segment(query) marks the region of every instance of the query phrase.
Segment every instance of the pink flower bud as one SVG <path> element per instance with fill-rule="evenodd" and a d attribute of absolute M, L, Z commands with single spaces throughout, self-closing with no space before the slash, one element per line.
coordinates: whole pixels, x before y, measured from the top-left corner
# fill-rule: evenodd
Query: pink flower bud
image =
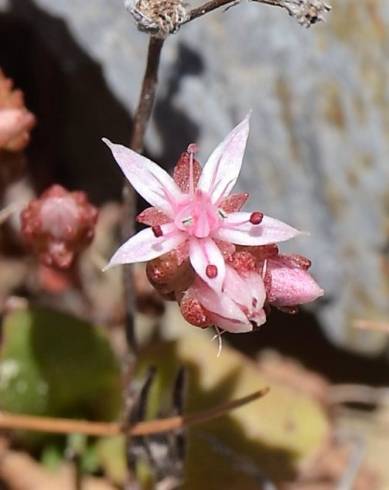
<path fill-rule="evenodd" d="M 293 307 L 313 301 L 325 293 L 306 270 L 310 263 L 310 261 L 301 256 L 291 256 L 281 255 L 267 260 L 265 266 L 266 272 L 266 276 L 269 276 L 268 280 L 265 279 L 265 284 L 267 291 L 267 299 L 270 304 L 279 307 Z"/>
<path fill-rule="evenodd" d="M 93 239 L 95 226 L 97 219 L 97 209 L 89 203 L 85 193 L 77 191 L 71 193 L 59 185 L 54 185 L 42 194 L 40 198 L 31 201 L 21 214 L 22 233 L 26 242 L 38 256 L 40 261 L 48 266 L 65 269 L 71 266 L 75 258 Z"/>

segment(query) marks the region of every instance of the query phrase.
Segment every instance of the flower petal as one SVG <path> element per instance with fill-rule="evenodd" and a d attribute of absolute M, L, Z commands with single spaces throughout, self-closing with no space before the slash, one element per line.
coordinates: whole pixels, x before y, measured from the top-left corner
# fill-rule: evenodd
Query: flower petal
<path fill-rule="evenodd" d="M 112 143 L 107 139 L 103 137 L 103 141 L 110 148 L 115 159 L 126 177 L 131 184 L 140 195 L 153 206 L 157 207 L 171 217 L 174 215 L 174 203 L 178 200 L 182 198 L 182 193 L 172 178 L 160 167 L 155 163 L 130 149 L 120 145 Z"/>
<path fill-rule="evenodd" d="M 288 240 L 300 234 L 301 232 L 286 224 L 280 221 L 270 217 L 264 216 L 261 223 L 258 225 L 251 224 L 250 219 L 251 213 L 243 212 L 229 214 L 223 221 L 222 227 L 214 234 L 215 238 L 231 242 L 240 245 L 256 246 L 270 244 Z"/>
<path fill-rule="evenodd" d="M 212 153 L 204 167 L 198 184 L 198 188 L 210 194 L 213 204 L 229 194 L 235 183 L 239 175 L 241 167 L 249 131 L 249 114 L 239 125 L 234 128 Z"/>
<path fill-rule="evenodd" d="M 220 316 L 212 313 L 209 313 L 209 318 L 215 325 L 225 331 L 232 333 L 245 333 L 253 331 L 253 325 L 249 322 L 242 322 L 234 321 Z"/>
<path fill-rule="evenodd" d="M 262 309 L 266 298 L 266 293 L 262 278 L 258 273 L 254 272 L 246 273 L 243 277 L 233 268 L 227 265 L 226 270 L 226 274 L 223 291 L 226 294 L 242 307 L 246 311 L 250 312 Z"/>
<path fill-rule="evenodd" d="M 236 303 L 227 295 L 222 292 L 218 292 L 210 288 L 208 285 L 201 281 L 196 281 L 193 291 L 194 295 L 202 306 L 209 312 L 234 322 L 244 323 L 244 324 L 248 323 L 247 317 Z"/>
<path fill-rule="evenodd" d="M 185 234 L 177 230 L 174 224 L 166 224 L 161 226 L 162 236 L 156 237 L 151 228 L 144 229 L 133 236 L 118 249 L 104 270 L 108 269 L 115 265 L 149 261 L 166 253 L 174 249 L 187 238 Z"/>
<path fill-rule="evenodd" d="M 190 241 L 189 255 L 191 264 L 198 275 L 213 289 L 221 291 L 225 275 L 225 264 L 223 255 L 213 240 L 209 238 L 192 238 Z M 206 272 L 209 265 L 217 266 L 216 267 L 217 272 L 215 277 L 208 277 Z"/>

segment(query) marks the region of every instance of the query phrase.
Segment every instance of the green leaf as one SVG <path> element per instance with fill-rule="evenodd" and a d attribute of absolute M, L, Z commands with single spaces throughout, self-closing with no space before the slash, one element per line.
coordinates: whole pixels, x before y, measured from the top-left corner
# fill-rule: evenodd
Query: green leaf
<path fill-rule="evenodd" d="M 118 417 L 121 404 L 121 384 L 119 364 L 102 329 L 72 316 L 42 308 L 36 308 L 12 312 L 4 319 L 0 367 L 0 409 L 12 412 L 35 415 L 85 418 L 93 420 L 112 420 Z"/>

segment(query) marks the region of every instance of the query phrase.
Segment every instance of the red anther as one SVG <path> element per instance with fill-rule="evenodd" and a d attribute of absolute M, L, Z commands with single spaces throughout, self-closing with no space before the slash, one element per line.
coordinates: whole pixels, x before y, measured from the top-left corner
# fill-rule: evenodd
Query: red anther
<path fill-rule="evenodd" d="M 156 226 L 152 226 L 152 231 L 155 237 L 159 238 L 159 237 L 163 236 L 163 232 L 161 226 L 159 225 L 154 225 Z"/>
<path fill-rule="evenodd" d="M 259 212 L 260 211 L 256 211 L 250 214 L 250 221 L 253 225 L 257 225 L 261 223 L 263 219 L 264 216 L 263 213 Z"/>
<path fill-rule="evenodd" d="M 210 264 L 206 266 L 206 274 L 208 278 L 212 279 L 216 277 L 218 273 L 218 270 L 216 265 Z"/>

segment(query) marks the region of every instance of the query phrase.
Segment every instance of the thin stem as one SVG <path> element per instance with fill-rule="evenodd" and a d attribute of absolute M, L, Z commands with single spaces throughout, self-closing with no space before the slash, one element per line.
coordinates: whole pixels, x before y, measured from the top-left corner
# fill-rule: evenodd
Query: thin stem
<path fill-rule="evenodd" d="M 206 422 L 210 420 L 221 416 L 230 411 L 252 402 L 264 396 L 269 392 L 269 388 L 265 388 L 241 398 L 230 401 L 203 411 L 188 415 L 138 422 L 127 429 L 117 422 L 92 422 L 88 421 L 59 418 L 42 417 L 23 415 L 17 415 L 0 411 L 0 429 L 12 429 L 34 431 L 50 433 L 73 434 L 84 434 L 92 436 L 111 436 L 125 433 L 131 436 L 140 436 L 149 435 L 187 428 L 187 427 Z"/>
<path fill-rule="evenodd" d="M 139 153 L 143 152 L 144 141 L 144 137 L 151 114 L 154 102 L 158 80 L 158 71 L 160 60 L 161 51 L 165 40 L 150 35 L 146 68 L 142 84 L 142 87 L 137 108 L 134 115 L 132 135 L 130 142 L 130 147 L 135 151 Z"/>
<path fill-rule="evenodd" d="M 158 71 L 161 51 L 165 40 L 150 36 L 146 68 L 144 75 L 139 101 L 133 117 L 133 126 L 130 141 L 130 148 L 139 153 L 143 151 L 145 133 L 151 115 L 154 102 L 158 79 Z M 123 274 L 125 301 L 125 321 L 127 341 L 131 355 L 136 355 L 138 348 L 134 328 L 135 292 L 133 275 L 131 266 L 125 266 Z M 123 212 L 121 232 L 123 242 L 134 234 L 134 228 L 136 204 L 136 200 L 134 190 L 126 183 L 123 189 Z"/>
<path fill-rule="evenodd" d="M 217 9 L 223 6 L 236 3 L 236 0 L 211 0 L 198 7 L 193 8 L 189 13 L 184 23 L 187 23 L 212 11 Z"/>
<path fill-rule="evenodd" d="M 317 0 L 315 3 L 311 0 L 252 0 L 258 3 L 283 8 L 302 25 L 308 27 L 316 22 L 324 20 L 324 14 L 330 11 L 331 7 L 323 0 Z M 191 10 L 183 23 L 187 23 L 223 6 L 227 6 L 231 7 L 240 3 L 240 0 L 210 0 L 202 5 Z"/>

